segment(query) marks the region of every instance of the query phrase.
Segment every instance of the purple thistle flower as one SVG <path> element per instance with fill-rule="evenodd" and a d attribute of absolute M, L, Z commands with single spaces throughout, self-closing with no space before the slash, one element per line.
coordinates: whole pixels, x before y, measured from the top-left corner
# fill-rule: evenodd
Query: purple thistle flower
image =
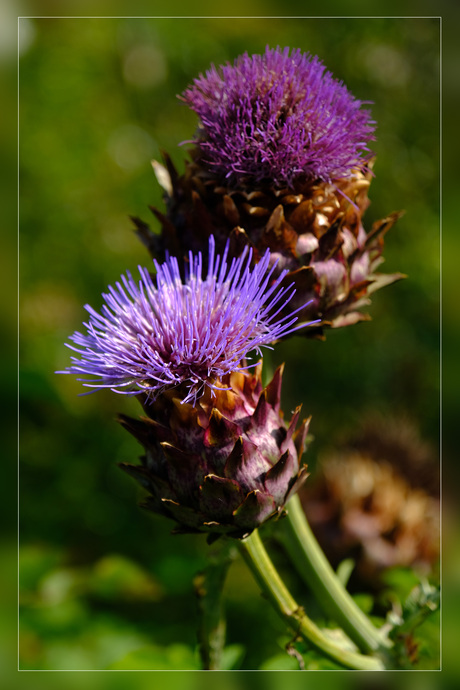
<path fill-rule="evenodd" d="M 271 49 L 267 46 L 265 54 L 250 56 L 246 53 L 236 59 L 233 66 L 229 63 L 217 69 L 212 65 L 206 76 L 200 75 L 181 97 L 198 115 L 201 121 L 194 143 L 199 145 L 202 161 L 215 175 L 224 177 L 232 183 L 242 183 L 247 178 L 258 181 L 268 179 L 279 185 L 291 184 L 298 179 L 319 179 L 326 181 L 348 176 L 356 169 L 361 169 L 371 156 L 366 142 L 372 139 L 375 126 L 369 110 L 361 109 L 362 102 L 354 98 L 347 88 L 327 71 L 319 59 L 299 50 Z"/>
<path fill-rule="evenodd" d="M 261 355 L 261 348 L 305 325 L 293 326 L 297 320 L 296 311 L 280 318 L 280 314 L 295 293 L 293 286 L 279 287 L 286 271 L 273 281 L 274 266 L 269 269 L 270 251 L 251 269 L 252 251 L 247 251 L 227 265 L 228 244 L 222 257 L 215 254 L 215 242 L 212 235 L 209 240 L 209 257 L 207 274 L 203 274 L 202 255 L 190 253 L 186 279 L 182 281 L 177 258 L 170 257 L 161 265 L 155 261 L 156 282 L 146 269 L 139 267 L 141 279 L 137 284 L 129 272 L 103 295 L 105 301 L 100 314 L 88 305 L 84 306 L 90 315 L 86 334 L 77 332 L 70 338 L 77 346 L 66 344 L 82 358 L 72 357 L 73 365 L 61 373 L 92 375 L 95 379 L 80 379 L 85 386 L 134 395 L 143 392 L 154 399 L 166 389 L 184 384 L 187 391 L 183 401 L 195 404 L 207 385 L 211 390 L 223 387 L 219 380 L 227 374 L 249 368 L 243 361 L 252 349 Z"/>

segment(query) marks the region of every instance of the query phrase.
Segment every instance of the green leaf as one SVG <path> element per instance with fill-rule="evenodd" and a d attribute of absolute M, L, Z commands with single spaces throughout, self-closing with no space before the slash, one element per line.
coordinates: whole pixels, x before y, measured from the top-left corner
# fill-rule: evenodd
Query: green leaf
<path fill-rule="evenodd" d="M 372 595 L 365 593 L 361 593 L 353 595 L 353 599 L 359 607 L 364 613 L 369 614 L 373 608 L 374 604 L 374 600 Z"/>
<path fill-rule="evenodd" d="M 286 653 L 280 653 L 273 656 L 262 663 L 259 670 L 299 670 L 299 664 L 296 659 L 285 652 Z"/>
<path fill-rule="evenodd" d="M 342 585 L 346 588 L 348 581 L 355 566 L 355 561 L 351 558 L 347 558 L 340 562 L 340 564 L 338 565 L 336 573 L 338 578 Z"/>
<path fill-rule="evenodd" d="M 62 559 L 61 554 L 55 549 L 48 546 L 36 545 L 29 545 L 21 547 L 19 555 L 19 584 L 21 592 L 31 591 L 36 589 L 42 577 L 59 564 Z"/>
<path fill-rule="evenodd" d="M 396 595 L 400 601 L 403 601 L 410 593 L 412 589 L 418 585 L 419 579 L 412 569 L 404 567 L 397 567 L 386 570 L 382 574 L 382 582 L 390 590 L 392 595 Z"/>
<path fill-rule="evenodd" d="M 39 591 L 39 596 L 42 603 L 46 605 L 57 605 L 76 598 L 80 594 L 86 589 L 86 579 L 83 570 L 78 568 L 60 568 L 49 572 L 41 581 Z"/>
<path fill-rule="evenodd" d="M 223 649 L 220 661 L 220 670 L 237 670 L 240 666 L 243 659 L 245 655 L 245 646 L 238 644 L 228 646 Z"/>
<path fill-rule="evenodd" d="M 423 668 L 434 668 L 433 664 L 439 665 L 439 620 L 433 621 L 433 614 L 439 614 L 440 595 L 439 588 L 431 585 L 426 581 L 422 581 L 412 590 L 406 599 L 400 612 L 394 611 L 390 612 L 388 620 L 393 626 L 389 634 L 390 638 L 395 642 L 392 652 L 398 668 L 408 669 Z"/>
<path fill-rule="evenodd" d="M 343 667 L 335 663 L 335 662 L 328 658 L 321 656 L 312 651 L 303 656 L 305 666 L 305 670 L 343 670 Z"/>
<path fill-rule="evenodd" d="M 99 560 L 89 574 L 88 585 L 90 592 L 106 599 L 144 600 L 151 601 L 159 601 L 162 597 L 162 590 L 160 586 L 152 576 L 131 560 L 118 554 L 111 554 Z"/>
<path fill-rule="evenodd" d="M 129 653 L 120 660 L 109 667 L 110 670 L 200 670 L 200 665 L 194 652 L 187 646 L 180 644 L 175 644 L 164 648 L 152 645 L 146 646 Z"/>
<path fill-rule="evenodd" d="M 404 635 L 412 634 L 415 629 L 421 625 L 428 616 L 438 610 L 440 599 L 440 593 L 439 588 L 431 585 L 426 581 L 423 581 L 411 591 L 404 604 L 400 620 L 391 633 L 390 637 L 395 638 Z"/>

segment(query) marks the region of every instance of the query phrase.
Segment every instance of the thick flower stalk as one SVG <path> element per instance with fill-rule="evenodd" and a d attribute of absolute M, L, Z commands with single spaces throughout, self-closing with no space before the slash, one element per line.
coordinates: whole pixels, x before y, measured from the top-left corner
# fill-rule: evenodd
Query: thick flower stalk
<path fill-rule="evenodd" d="M 137 283 L 129 272 L 103 295 L 105 303 L 100 314 L 86 304 L 90 317 L 85 335 L 77 331 L 70 339 L 75 343 L 67 346 L 80 355 L 72 358 L 72 365 L 62 373 L 91 375 L 91 379 L 80 379 L 84 386 L 97 389 L 108 388 L 116 392 L 134 395 L 145 392 L 150 400 L 171 388 L 182 386 L 182 403 L 194 403 L 208 387 L 213 394 L 222 387 L 229 388 L 222 380 L 229 374 L 247 369 L 248 365 L 242 362 L 253 349 L 260 355 L 262 348 L 297 329 L 295 312 L 279 316 L 295 293 L 294 287 L 280 287 L 286 271 L 274 279 L 274 267 L 269 268 L 270 257 L 268 251 L 256 266 L 251 266 L 252 250 L 245 250 L 240 257 L 227 262 L 228 245 L 222 256 L 215 253 L 215 242 L 211 235 L 209 242 L 207 270 L 203 265 L 202 255 L 189 253 L 185 281 L 181 276 L 178 261 L 170 256 L 163 265 L 155 262 L 156 278 L 139 266 L 141 280 Z"/>
<path fill-rule="evenodd" d="M 368 318 L 359 310 L 367 304 L 373 291 L 400 278 L 400 274 L 382 275 L 375 271 L 382 261 L 383 237 L 398 217 L 397 213 L 375 223 L 368 233 L 363 227 L 362 217 L 369 203 L 367 194 L 372 175 L 372 154 L 368 144 L 374 137 L 375 124 L 370 113 L 316 58 L 297 50 L 266 49 L 263 55 L 241 56 L 231 65 L 211 69 L 196 79 L 181 97 L 199 116 L 199 124 L 185 173 L 180 176 L 165 153 L 165 167 L 154 161 L 155 172 L 165 191 L 166 213 L 151 209 L 162 224 L 161 236 L 154 235 L 143 221 L 134 219 L 139 234 L 153 255 L 162 257 L 167 252 L 185 256 L 189 249 L 205 251 L 209 234 L 214 234 L 219 249 L 230 239 L 231 254 L 239 255 L 247 245 L 253 248 L 256 262 L 269 247 L 278 272 L 287 269 L 289 282 L 297 286 L 296 306 L 310 302 L 300 313 L 300 321 L 320 320 L 316 327 L 304 332 L 310 336 L 322 335 L 324 328 L 344 326 Z"/>
<path fill-rule="evenodd" d="M 208 388 L 195 406 L 185 403 L 180 389 L 163 393 L 155 402 L 144 398 L 143 405 L 147 416 L 138 420 L 121 416 L 120 421 L 142 444 L 145 451 L 141 465 L 122 464 L 122 468 L 137 479 L 150 495 L 142 505 L 148 509 L 171 518 L 177 523 L 177 532 L 211 532 L 211 539 L 222 535 L 243 538 L 266 521 L 280 516 L 286 503 L 307 477 L 306 466 L 299 464 L 309 423 L 306 419 L 297 430 L 300 408 L 296 410 L 289 424 L 285 424 L 280 407 L 281 369 L 277 370 L 270 384 L 264 389 L 261 382 L 261 364 L 253 371 L 236 371 L 225 377 L 222 382 L 225 388 L 212 391 Z"/>

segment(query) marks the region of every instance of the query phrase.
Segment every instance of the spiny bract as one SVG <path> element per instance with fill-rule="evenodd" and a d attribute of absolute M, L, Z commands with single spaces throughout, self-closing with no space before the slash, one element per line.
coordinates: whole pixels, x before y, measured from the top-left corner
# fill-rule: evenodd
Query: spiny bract
<path fill-rule="evenodd" d="M 280 406 L 282 367 L 277 370 L 271 383 L 264 389 L 261 382 L 261 364 L 252 372 L 244 371 L 234 372 L 224 378 L 225 389 L 216 390 L 213 398 L 208 388 L 195 406 L 183 402 L 181 389 L 168 391 L 154 401 L 144 399 L 145 417 L 137 420 L 122 416 L 119 422 L 139 440 L 145 450 L 141 465 L 122 464 L 122 468 L 137 479 L 150 494 L 143 505 L 148 509 L 171 518 L 177 522 L 179 532 L 209 532 L 211 540 L 223 534 L 241 539 L 267 520 L 281 516 L 286 503 L 307 477 L 306 465 L 299 465 L 310 420 L 305 420 L 296 431 L 301 407 L 296 409 L 288 427 L 284 421 Z"/>

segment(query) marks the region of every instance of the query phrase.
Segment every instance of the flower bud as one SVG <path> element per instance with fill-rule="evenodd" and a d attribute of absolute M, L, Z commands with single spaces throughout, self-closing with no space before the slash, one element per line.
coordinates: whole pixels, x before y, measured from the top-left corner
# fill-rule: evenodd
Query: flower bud
<path fill-rule="evenodd" d="M 195 406 L 183 401 L 180 389 L 170 390 L 152 401 L 145 396 L 142 402 L 147 416 L 137 420 L 121 415 L 120 422 L 141 443 L 145 450 L 141 465 L 121 464 L 122 468 L 134 477 L 150 494 L 142 505 L 147 509 L 174 519 L 178 526 L 176 532 L 208 532 L 212 540 L 224 534 L 241 539 L 266 521 L 280 516 L 288 500 L 299 488 L 307 477 L 306 465 L 300 463 L 310 420 L 304 420 L 297 430 L 300 408 L 296 409 L 288 426 L 284 421 L 280 406 L 282 367 L 277 370 L 271 382 L 264 389 L 261 380 L 261 363 L 254 371 L 232 372 L 222 380 L 222 388 L 207 389 Z"/>

